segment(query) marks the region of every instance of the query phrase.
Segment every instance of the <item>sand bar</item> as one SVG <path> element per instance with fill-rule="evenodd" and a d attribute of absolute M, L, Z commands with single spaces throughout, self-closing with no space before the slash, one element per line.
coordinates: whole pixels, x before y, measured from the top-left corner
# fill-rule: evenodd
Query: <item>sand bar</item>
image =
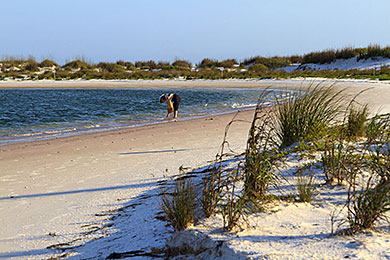
<path fill-rule="evenodd" d="M 84 231 L 83 226 L 100 220 L 96 213 L 121 207 L 122 203 L 148 190 L 156 187 L 158 181 L 179 173 L 179 166 L 193 168 L 206 165 L 214 158 L 222 141 L 225 127 L 232 118 L 232 114 L 190 120 L 77 136 L 45 141 L 0 146 L 0 226 L 0 257 L 15 259 L 42 258 L 54 253 L 46 247 L 57 243 L 66 242 L 78 237 Z M 174 87 L 267 87 L 288 88 L 295 89 L 301 87 L 303 82 L 296 80 L 266 81 L 169 81 L 83 82 L 56 82 L 55 87 Z M 388 83 L 358 81 L 342 81 L 337 83 L 336 88 L 348 87 L 346 93 L 353 95 L 365 89 L 372 87 L 359 97 L 359 102 L 368 102 L 373 111 L 390 112 L 390 87 Z M 244 150 L 249 126 L 254 111 L 246 111 L 239 114 L 238 119 L 245 121 L 233 125 L 229 133 L 229 140 L 233 149 L 239 152 Z M 53 87 L 52 82 L 0 82 L 0 87 Z"/>

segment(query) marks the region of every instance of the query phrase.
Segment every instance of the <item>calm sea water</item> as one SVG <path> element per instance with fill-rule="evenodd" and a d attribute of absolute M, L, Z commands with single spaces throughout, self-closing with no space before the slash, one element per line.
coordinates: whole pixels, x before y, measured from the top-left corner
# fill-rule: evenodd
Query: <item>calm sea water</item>
<path fill-rule="evenodd" d="M 182 98 L 179 109 L 179 118 L 184 119 L 232 111 L 250 107 L 255 105 L 258 97 L 262 90 L 258 89 L 219 89 L 192 88 L 156 89 L 151 89 L 0 89 L 0 145 L 16 142 L 21 142 L 55 138 L 64 136 L 129 127 L 165 121 L 166 111 L 166 104 L 159 104 L 159 98 L 162 93 L 169 93 L 173 92 L 179 94 Z"/>

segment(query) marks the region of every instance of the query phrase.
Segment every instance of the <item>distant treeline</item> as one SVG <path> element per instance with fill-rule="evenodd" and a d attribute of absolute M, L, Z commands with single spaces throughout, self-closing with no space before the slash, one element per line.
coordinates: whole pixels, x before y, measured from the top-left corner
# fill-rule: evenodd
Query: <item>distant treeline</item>
<path fill-rule="evenodd" d="M 76 59 L 61 66 L 48 58 L 38 63 L 34 57 L 24 58 L 7 57 L 0 61 L 0 79 L 54 79 L 58 80 L 69 79 L 173 79 L 177 78 L 188 79 L 218 79 L 241 78 L 279 78 L 300 77 L 363 78 L 390 79 L 390 68 L 383 68 L 376 70 L 333 70 L 311 71 L 311 70 L 287 72 L 279 69 L 294 64 L 302 64 L 313 63 L 320 64 L 329 63 L 338 59 L 347 59 L 356 57 L 357 60 L 370 58 L 375 59 L 381 57 L 390 59 L 390 46 L 384 47 L 377 45 L 371 45 L 366 48 L 354 48 L 350 47 L 334 50 L 334 49 L 300 55 L 284 57 L 262 57 L 258 56 L 244 59 L 241 63 L 234 59 L 228 59 L 220 61 L 213 59 L 205 58 L 197 65 L 185 60 L 176 60 L 172 62 L 139 61 L 133 62 L 125 61 L 92 63 L 83 58 Z"/>

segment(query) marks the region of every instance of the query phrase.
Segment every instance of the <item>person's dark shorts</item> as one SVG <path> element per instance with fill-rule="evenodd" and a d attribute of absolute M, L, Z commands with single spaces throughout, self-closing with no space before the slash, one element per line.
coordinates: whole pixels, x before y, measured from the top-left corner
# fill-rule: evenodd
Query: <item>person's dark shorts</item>
<path fill-rule="evenodd" d="M 179 103 L 180 105 L 181 97 L 179 95 L 175 94 L 174 94 L 172 98 L 172 100 L 174 111 L 178 111 Z"/>

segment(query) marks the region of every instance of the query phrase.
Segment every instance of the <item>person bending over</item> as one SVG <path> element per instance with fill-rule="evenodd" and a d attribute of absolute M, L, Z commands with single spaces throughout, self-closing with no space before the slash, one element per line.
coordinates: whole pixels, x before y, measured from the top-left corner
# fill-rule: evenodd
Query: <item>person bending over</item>
<path fill-rule="evenodd" d="M 168 119 L 170 115 L 173 111 L 174 115 L 174 119 L 177 119 L 178 108 L 181 100 L 181 97 L 177 94 L 171 93 L 167 95 L 163 94 L 162 94 L 160 98 L 160 103 L 168 102 L 167 103 L 167 117 Z"/>

